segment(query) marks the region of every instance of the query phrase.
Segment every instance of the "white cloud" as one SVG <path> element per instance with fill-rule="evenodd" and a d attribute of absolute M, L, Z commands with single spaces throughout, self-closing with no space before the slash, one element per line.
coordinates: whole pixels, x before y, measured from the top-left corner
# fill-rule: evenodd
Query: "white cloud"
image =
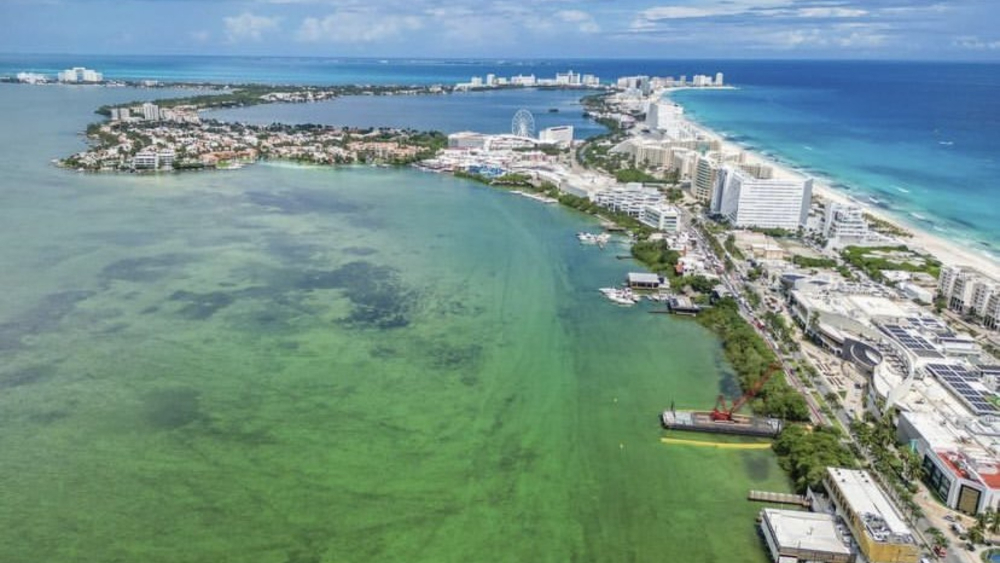
<path fill-rule="evenodd" d="M 224 17 L 225 34 L 229 42 L 237 42 L 246 40 L 259 41 L 265 33 L 275 30 L 279 27 L 280 18 L 274 17 L 259 16 L 249 12 L 245 12 L 237 16 Z"/>
<path fill-rule="evenodd" d="M 393 38 L 424 27 L 420 17 L 412 15 L 388 15 L 371 11 L 338 11 L 322 18 L 310 17 L 304 19 L 297 33 L 297 39 L 306 42 L 369 42 Z"/>
<path fill-rule="evenodd" d="M 745 13 L 748 9 L 743 6 L 732 4 L 727 5 L 722 5 L 698 7 L 694 6 L 665 6 L 650 8 L 642 11 L 639 15 L 639 19 L 647 21 L 651 21 L 673 19 L 685 19 L 702 18 L 725 15 L 735 15 Z"/>
<path fill-rule="evenodd" d="M 673 20 L 695 20 L 731 16 L 756 16 L 762 18 L 777 16 L 826 19 L 841 18 L 856 18 L 869 15 L 869 10 L 839 6 L 817 6 L 795 7 L 795 0 L 730 0 L 722 2 L 708 3 L 700 5 L 671 5 L 648 8 L 639 12 L 631 23 L 631 29 L 638 31 L 654 29 L 658 22 Z"/>
<path fill-rule="evenodd" d="M 953 45 L 960 48 L 974 50 L 1000 50 L 1000 40 L 986 40 L 982 39 L 977 36 L 959 36 L 953 41 Z"/>
<path fill-rule="evenodd" d="M 881 28 L 864 24 L 840 24 L 821 28 L 809 28 L 765 33 L 760 37 L 761 43 L 777 48 L 790 49 L 807 46 L 812 47 L 834 47 L 846 49 L 862 49 L 882 46 L 888 42 L 889 36 L 882 32 Z"/>
<path fill-rule="evenodd" d="M 600 27 L 592 15 L 582 10 L 562 10 L 555 13 L 557 18 L 564 22 L 576 24 L 579 32 L 586 33 L 596 33 L 600 31 Z"/>
<path fill-rule="evenodd" d="M 869 11 L 862 9 L 849 8 L 830 6 L 822 6 L 820 7 L 807 7 L 797 9 L 795 13 L 798 17 L 815 18 L 848 18 L 861 17 L 867 15 Z"/>

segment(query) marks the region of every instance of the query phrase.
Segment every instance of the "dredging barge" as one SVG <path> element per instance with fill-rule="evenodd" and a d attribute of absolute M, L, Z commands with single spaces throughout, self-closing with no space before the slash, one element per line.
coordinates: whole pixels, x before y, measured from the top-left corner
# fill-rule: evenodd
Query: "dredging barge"
<path fill-rule="evenodd" d="M 666 429 L 709 433 L 774 438 L 781 431 L 783 424 L 779 419 L 734 414 L 730 420 L 719 420 L 713 419 L 713 411 L 684 411 L 666 410 L 660 415 L 661 423 Z"/>
<path fill-rule="evenodd" d="M 675 410 L 673 404 L 659 416 L 664 429 L 712 433 L 773 438 L 782 431 L 783 423 L 780 419 L 765 417 L 759 417 L 737 414 L 738 410 L 758 393 L 774 373 L 781 370 L 781 365 L 774 362 L 758 381 L 740 397 L 728 405 L 726 396 L 719 394 L 714 410 L 708 411 Z"/>

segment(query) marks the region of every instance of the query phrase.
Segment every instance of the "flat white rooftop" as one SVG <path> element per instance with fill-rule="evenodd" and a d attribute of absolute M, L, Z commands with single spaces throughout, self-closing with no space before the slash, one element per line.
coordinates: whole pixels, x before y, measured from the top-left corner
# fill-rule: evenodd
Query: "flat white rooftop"
<path fill-rule="evenodd" d="M 827 514 L 767 508 L 763 508 L 763 515 L 773 533 L 779 549 L 785 548 L 823 552 L 848 556 L 852 553 L 837 531 L 835 516 Z"/>
<path fill-rule="evenodd" d="M 909 536 L 912 542 L 912 532 L 892 503 L 878 487 L 867 471 L 829 467 L 827 469 L 830 479 L 835 482 L 842 492 L 845 500 L 850 506 L 852 510 L 860 515 L 870 514 L 881 518 L 890 533 L 897 536 Z"/>
<path fill-rule="evenodd" d="M 629 272 L 627 278 L 629 283 L 648 284 L 660 284 L 660 276 L 654 273 L 643 273 Z"/>

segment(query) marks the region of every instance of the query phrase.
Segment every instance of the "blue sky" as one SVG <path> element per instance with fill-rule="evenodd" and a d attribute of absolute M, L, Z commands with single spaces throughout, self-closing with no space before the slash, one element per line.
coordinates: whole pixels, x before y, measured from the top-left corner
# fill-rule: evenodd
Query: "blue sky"
<path fill-rule="evenodd" d="M 36 0 L 0 0 L 0 52 L 31 53 L 156 54 L 215 54 L 416 57 L 577 57 L 695 58 L 876 58 L 1000 60 L 1000 0 L 446 0 Z"/>

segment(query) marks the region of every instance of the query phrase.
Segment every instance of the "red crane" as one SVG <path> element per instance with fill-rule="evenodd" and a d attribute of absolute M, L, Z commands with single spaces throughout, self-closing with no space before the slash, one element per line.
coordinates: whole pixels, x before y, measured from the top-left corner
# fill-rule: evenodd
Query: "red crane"
<path fill-rule="evenodd" d="M 710 415 L 713 421 L 733 422 L 733 416 L 741 407 L 758 393 L 775 372 L 781 370 L 781 365 L 776 362 L 770 365 L 767 370 L 757 382 L 740 397 L 733 401 L 732 405 L 727 405 L 727 399 L 723 394 L 719 394 L 715 408 L 711 411 Z"/>

